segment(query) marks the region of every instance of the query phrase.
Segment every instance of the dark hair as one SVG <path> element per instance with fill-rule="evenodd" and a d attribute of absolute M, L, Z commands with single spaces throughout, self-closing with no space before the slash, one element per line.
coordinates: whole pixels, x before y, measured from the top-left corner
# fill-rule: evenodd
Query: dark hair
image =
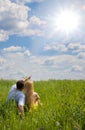
<path fill-rule="evenodd" d="M 19 82 L 18 80 L 16 84 L 17 88 L 17 89 L 22 90 L 24 88 L 24 84 L 23 80 L 19 80 Z"/>

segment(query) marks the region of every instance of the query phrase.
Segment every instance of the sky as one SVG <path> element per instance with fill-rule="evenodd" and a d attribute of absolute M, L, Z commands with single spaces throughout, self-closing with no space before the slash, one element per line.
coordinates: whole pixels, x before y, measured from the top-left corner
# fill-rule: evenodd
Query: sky
<path fill-rule="evenodd" d="M 60 79 L 85 79 L 85 0 L 0 0 L 0 78 L 3 79 L 20 79 L 26 76 L 27 76 L 31 75 L 33 80 L 37 80 Z"/>

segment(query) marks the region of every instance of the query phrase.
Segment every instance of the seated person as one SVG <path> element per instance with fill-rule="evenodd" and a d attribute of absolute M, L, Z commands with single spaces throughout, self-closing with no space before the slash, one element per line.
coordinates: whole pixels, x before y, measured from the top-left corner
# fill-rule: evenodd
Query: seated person
<path fill-rule="evenodd" d="M 15 100 L 17 104 L 18 108 L 20 114 L 24 114 L 24 110 L 25 102 L 25 95 L 22 91 L 24 88 L 24 82 L 21 80 L 16 83 L 17 85 L 17 90 L 15 96 Z"/>
<path fill-rule="evenodd" d="M 15 96 L 17 89 L 17 83 L 13 85 L 12 86 L 10 90 L 7 98 L 7 103 L 9 100 L 13 100 L 11 101 L 15 100 Z M 26 80 L 27 80 L 31 78 L 31 76 L 27 77 L 26 77 L 22 79 L 22 83 L 23 81 L 25 84 Z"/>

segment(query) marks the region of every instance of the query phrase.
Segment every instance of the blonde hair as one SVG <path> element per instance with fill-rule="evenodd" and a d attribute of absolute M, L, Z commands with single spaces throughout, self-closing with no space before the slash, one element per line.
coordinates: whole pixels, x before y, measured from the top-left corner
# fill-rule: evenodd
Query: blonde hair
<path fill-rule="evenodd" d="M 34 88 L 33 81 L 31 80 L 27 80 L 25 83 L 24 92 L 26 96 L 26 103 L 28 107 L 29 111 L 30 111 L 33 106 L 33 96 Z"/>
<path fill-rule="evenodd" d="M 32 108 L 36 109 L 40 103 L 40 98 L 38 94 L 39 93 L 34 92 L 34 85 L 32 80 L 31 79 L 27 80 L 24 84 L 24 92 L 26 96 L 26 103 L 29 111 L 31 111 Z"/>

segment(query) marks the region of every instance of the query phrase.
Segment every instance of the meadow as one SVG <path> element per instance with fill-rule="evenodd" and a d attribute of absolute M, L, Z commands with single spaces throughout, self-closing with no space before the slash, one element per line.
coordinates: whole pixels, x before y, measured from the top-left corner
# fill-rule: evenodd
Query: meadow
<path fill-rule="evenodd" d="M 6 103 L 6 98 L 8 94 L 10 87 L 17 81 L 11 80 L 5 80 L 1 79 L 0 82 L 0 130 L 85 130 L 85 80 L 57 80 L 39 81 L 34 81 L 34 87 L 36 92 L 40 95 L 41 101 L 43 105 L 38 107 L 35 111 L 33 108 L 32 112 L 25 112 L 25 116 L 21 117 L 17 112 L 16 104 L 10 104 L 10 106 L 7 106 Z"/>

